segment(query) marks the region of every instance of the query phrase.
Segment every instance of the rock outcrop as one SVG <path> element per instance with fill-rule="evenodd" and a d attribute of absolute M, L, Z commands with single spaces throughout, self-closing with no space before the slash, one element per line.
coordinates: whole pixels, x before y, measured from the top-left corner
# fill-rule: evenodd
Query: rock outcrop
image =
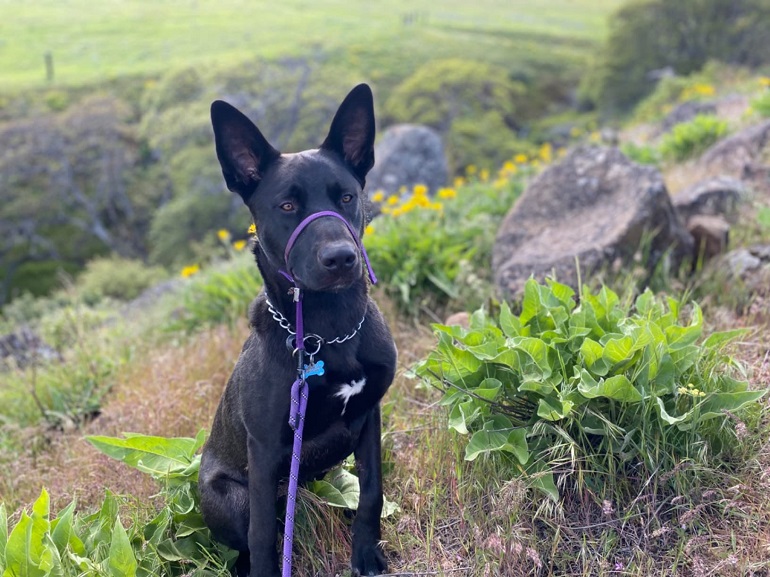
<path fill-rule="evenodd" d="M 576 261 L 585 275 L 616 261 L 628 262 L 647 241 L 647 264 L 651 269 L 667 251 L 677 260 L 692 254 L 694 241 L 684 227 L 673 207 L 660 172 L 654 168 L 633 163 L 617 149 L 585 145 L 574 150 L 560 162 L 548 168 L 533 181 L 505 218 L 498 232 L 493 251 L 493 271 L 496 284 L 506 297 L 519 295 L 530 275 L 540 278 L 553 274 L 559 281 L 575 286 L 577 282 Z"/>

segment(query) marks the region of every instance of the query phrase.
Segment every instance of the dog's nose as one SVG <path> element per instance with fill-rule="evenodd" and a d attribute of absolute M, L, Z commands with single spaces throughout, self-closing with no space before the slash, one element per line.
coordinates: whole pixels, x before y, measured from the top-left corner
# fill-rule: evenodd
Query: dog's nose
<path fill-rule="evenodd" d="M 357 252 L 352 244 L 348 243 L 342 244 L 335 244 L 324 247 L 319 251 L 319 259 L 323 267 L 327 270 L 341 272 L 352 268 L 358 262 Z"/>

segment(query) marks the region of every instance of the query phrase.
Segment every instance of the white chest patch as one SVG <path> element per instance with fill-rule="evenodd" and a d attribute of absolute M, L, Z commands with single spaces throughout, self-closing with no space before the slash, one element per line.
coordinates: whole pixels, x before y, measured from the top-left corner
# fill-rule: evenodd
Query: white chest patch
<path fill-rule="evenodd" d="M 366 383 L 365 377 L 363 377 L 359 380 L 354 380 L 350 383 L 342 384 L 338 392 L 334 396 L 343 400 L 343 409 L 341 414 L 344 415 L 346 410 L 347 404 L 351 397 L 362 392 Z"/>

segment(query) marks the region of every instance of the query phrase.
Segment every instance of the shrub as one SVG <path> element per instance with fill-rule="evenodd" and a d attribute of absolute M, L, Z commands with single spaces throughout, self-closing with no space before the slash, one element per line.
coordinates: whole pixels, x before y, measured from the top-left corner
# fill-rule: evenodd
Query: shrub
<path fill-rule="evenodd" d="M 691 121 L 675 125 L 671 132 L 665 135 L 661 141 L 659 150 L 662 156 L 668 160 L 681 161 L 691 158 L 701 153 L 727 133 L 727 123 L 712 115 L 698 115 Z"/>
<path fill-rule="evenodd" d="M 770 117 L 770 90 L 765 92 L 765 93 L 751 101 L 751 108 L 763 117 L 767 118 Z"/>
<path fill-rule="evenodd" d="M 502 177 L 495 183 L 476 181 L 464 187 L 441 189 L 433 199 L 427 197 L 424 186 L 416 185 L 412 195 L 402 201 L 393 196 L 394 204 L 383 198 L 383 214 L 372 222 L 364 239 L 373 267 L 385 290 L 403 311 L 415 317 L 420 311 L 441 309 L 451 302 L 460 303 L 463 307 L 480 305 L 486 294 L 489 281 L 489 264 L 492 246 L 499 223 L 521 191 L 521 180 Z"/>
<path fill-rule="evenodd" d="M 108 258 L 98 258 L 88 262 L 83 273 L 77 278 L 77 289 L 83 296 L 86 302 L 95 302 L 105 297 L 126 301 L 136 298 L 141 292 L 166 278 L 167 274 L 163 268 L 144 265 L 141 261 L 112 256 Z"/>
<path fill-rule="evenodd" d="M 237 321 L 245 318 L 250 304 L 260 291 L 262 284 L 262 280 L 252 254 L 247 252 L 228 262 L 223 263 L 218 267 L 204 272 L 191 278 L 189 285 L 183 294 L 183 307 L 171 324 L 173 330 L 193 331 L 208 326 L 224 323 L 232 325 Z"/>
<path fill-rule="evenodd" d="M 631 160 L 640 164 L 657 165 L 660 161 L 660 154 L 656 147 L 648 145 L 638 145 L 629 142 L 622 146 L 622 152 Z"/>
<path fill-rule="evenodd" d="M 596 295 L 584 288 L 579 307 L 572 289 L 553 281 L 544 286 L 531 279 L 526 285 L 521 314 L 515 316 L 504 303 L 497 324 L 480 311 L 473 315 L 470 328 L 434 325 L 439 340 L 435 350 L 417 367 L 417 374 L 444 393 L 442 404 L 449 409 L 449 427 L 469 437 L 464 456 L 469 461 L 485 454 L 509 455 L 512 475 L 533 474 L 535 485 L 557 500 L 553 472 L 572 473 L 599 493 L 621 475 L 642 484 L 651 476 L 672 470 L 684 460 L 696 465 L 713 463 L 718 455 L 726 456 L 738 446 L 729 415 L 735 415 L 766 394 L 747 390 L 747 383 L 731 378 L 729 368 L 736 363 L 723 353 L 723 346 L 743 331 L 716 333 L 698 345 L 702 332 L 701 310 L 693 303 L 689 322 L 681 323 L 682 304 L 670 297 L 664 302 L 647 291 L 636 299 L 633 312 L 606 286 Z"/>
<path fill-rule="evenodd" d="M 524 88 L 521 84 L 510 79 L 507 70 L 490 64 L 460 59 L 449 59 L 429 62 L 395 88 L 383 107 L 384 115 L 388 122 L 412 122 L 431 126 L 443 134 L 450 146 L 448 152 L 452 168 L 457 171 L 470 164 L 489 168 L 498 165 L 511 155 L 508 142 L 515 140 L 515 128 L 522 115 Z M 486 141 L 502 144 L 502 151 L 485 146 Z"/>
<path fill-rule="evenodd" d="M 670 66 L 677 75 L 686 75 L 699 70 L 710 60 L 749 66 L 756 66 L 770 62 L 770 47 L 764 39 L 765 31 L 770 23 L 770 7 L 762 0 L 680 0 L 676 2 L 665 0 L 635 0 L 622 6 L 611 18 L 609 37 L 593 70 L 586 77 L 582 92 L 590 95 L 604 113 L 626 113 L 641 99 L 652 92 L 656 85 L 650 73 Z"/>

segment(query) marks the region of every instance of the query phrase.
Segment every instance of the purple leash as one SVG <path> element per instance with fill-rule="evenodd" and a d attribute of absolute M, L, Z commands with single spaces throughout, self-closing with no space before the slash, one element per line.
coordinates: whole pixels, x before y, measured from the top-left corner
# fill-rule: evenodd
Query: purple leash
<path fill-rule="evenodd" d="M 292 289 L 296 306 L 296 352 L 298 356 L 298 376 L 291 388 L 291 403 L 289 415 L 289 424 L 294 431 L 294 439 L 288 489 L 283 547 L 282 577 L 291 577 L 292 557 L 296 501 L 304 424 L 308 400 L 308 392 L 307 377 L 324 374 L 323 361 L 314 362 L 314 353 L 310 355 L 310 365 L 304 364 L 305 348 L 305 340 L 302 309 L 302 295 L 293 277 L 286 270 L 279 273 L 294 285 Z M 319 218 L 328 216 L 338 218 L 345 224 L 364 258 L 372 285 L 377 282 L 365 249 L 352 226 L 338 213 L 331 211 L 321 211 L 308 216 L 300 223 L 289 238 L 285 251 L 285 261 L 287 268 L 290 252 L 300 234 L 310 223 Z M 316 354 L 322 343 L 319 339 Z"/>

